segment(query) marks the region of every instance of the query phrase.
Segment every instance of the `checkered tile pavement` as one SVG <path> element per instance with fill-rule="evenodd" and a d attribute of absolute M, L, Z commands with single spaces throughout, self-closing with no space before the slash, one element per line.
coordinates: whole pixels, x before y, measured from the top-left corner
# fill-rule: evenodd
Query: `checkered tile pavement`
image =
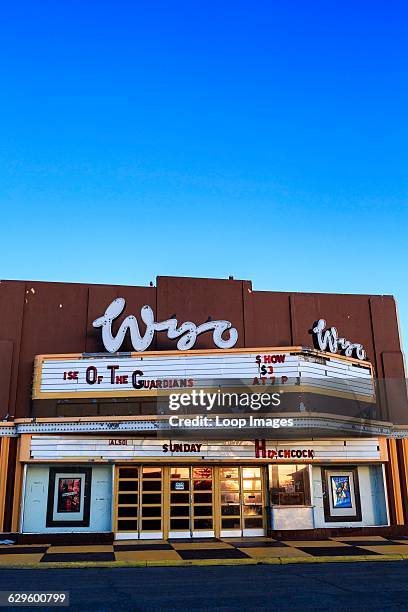
<path fill-rule="evenodd" d="M 251 559 L 318 557 L 357 556 L 408 555 L 408 537 L 393 540 L 378 536 L 362 536 L 360 537 L 340 537 L 323 540 L 305 540 L 301 541 L 275 540 L 267 537 L 253 538 L 236 538 L 219 540 L 215 538 L 178 539 L 165 541 L 151 540 L 117 541 L 111 545 L 78 546 L 20 545 L 0 546 L 0 566 L 33 564 L 37 563 L 74 562 L 112 562 L 119 561 L 142 562 L 154 562 L 233 559 Z"/>

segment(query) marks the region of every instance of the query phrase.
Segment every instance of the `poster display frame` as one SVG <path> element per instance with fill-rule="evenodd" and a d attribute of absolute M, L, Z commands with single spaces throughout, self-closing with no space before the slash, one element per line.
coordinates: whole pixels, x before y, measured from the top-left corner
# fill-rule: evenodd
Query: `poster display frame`
<path fill-rule="evenodd" d="M 49 468 L 49 477 L 47 507 L 46 522 L 46 527 L 89 527 L 90 523 L 90 513 L 92 468 L 88 467 L 60 467 L 54 466 Z M 80 488 L 79 511 L 71 513 L 78 516 L 70 518 L 70 512 L 62 512 L 58 510 L 60 499 L 60 485 L 62 480 L 69 480 L 67 479 L 80 480 Z"/>

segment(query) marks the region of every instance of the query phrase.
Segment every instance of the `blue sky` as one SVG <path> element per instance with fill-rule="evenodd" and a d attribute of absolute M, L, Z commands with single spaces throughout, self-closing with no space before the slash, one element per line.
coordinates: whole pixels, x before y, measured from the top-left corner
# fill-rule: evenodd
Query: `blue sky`
<path fill-rule="evenodd" d="M 157 275 L 251 278 L 256 289 L 352 293 L 394 294 L 398 300 L 402 334 L 408 341 L 408 292 L 406 278 L 408 230 L 408 82 L 407 3 L 400 1 L 332 3 L 324 2 L 161 2 L 140 0 L 136 2 L 24 2 L 3 4 L 0 25 L 0 207 L 1 213 L 0 278 L 136 284 L 146 284 Z"/>

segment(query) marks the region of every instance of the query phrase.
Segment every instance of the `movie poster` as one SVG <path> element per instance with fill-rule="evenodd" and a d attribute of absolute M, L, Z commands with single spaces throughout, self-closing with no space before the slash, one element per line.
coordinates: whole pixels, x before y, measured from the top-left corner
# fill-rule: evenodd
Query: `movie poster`
<path fill-rule="evenodd" d="M 332 494 L 333 508 L 352 508 L 351 492 L 350 487 L 350 475 L 342 475 L 340 476 L 330 476 Z"/>
<path fill-rule="evenodd" d="M 58 478 L 57 513 L 79 513 L 81 509 L 81 478 Z"/>

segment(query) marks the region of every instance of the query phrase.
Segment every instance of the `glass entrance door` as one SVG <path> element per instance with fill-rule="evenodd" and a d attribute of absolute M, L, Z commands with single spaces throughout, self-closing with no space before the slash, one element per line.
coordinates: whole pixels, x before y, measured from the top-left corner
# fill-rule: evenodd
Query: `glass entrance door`
<path fill-rule="evenodd" d="M 117 467 L 116 531 L 118 539 L 159 539 L 163 537 L 162 488 L 162 467 L 132 466 L 133 467 Z"/>
<path fill-rule="evenodd" d="M 261 536 L 265 534 L 263 488 L 261 467 L 242 467 L 233 466 L 219 468 L 221 520 L 220 531 L 220 537 L 249 536 Z"/>
<path fill-rule="evenodd" d="M 116 507 L 115 533 L 117 539 L 149 539 L 172 538 L 260 536 L 265 535 L 264 496 L 263 470 L 261 467 L 231 466 L 216 467 L 204 465 L 199 466 L 189 465 L 156 467 L 143 465 L 117 466 Z"/>
<path fill-rule="evenodd" d="M 169 538 L 184 537 L 214 537 L 213 487 L 213 468 L 205 466 L 201 467 L 170 467 L 170 515 Z"/>

